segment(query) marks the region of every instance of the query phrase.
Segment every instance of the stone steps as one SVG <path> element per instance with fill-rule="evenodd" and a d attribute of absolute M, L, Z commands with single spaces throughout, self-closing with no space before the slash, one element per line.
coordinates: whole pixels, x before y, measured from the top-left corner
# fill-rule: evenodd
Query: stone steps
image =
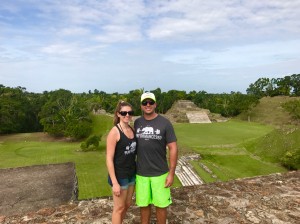
<path fill-rule="evenodd" d="M 188 162 L 185 161 L 184 157 L 183 157 L 179 159 L 177 165 L 175 172 L 176 175 L 180 181 L 183 186 L 190 186 L 203 184 L 203 182 L 199 177 L 193 170 Z"/>
<path fill-rule="evenodd" d="M 189 120 L 189 123 L 211 123 L 211 121 L 208 116 L 207 113 L 206 113 L 202 111 L 189 111 L 191 112 L 186 112 L 186 115 Z"/>

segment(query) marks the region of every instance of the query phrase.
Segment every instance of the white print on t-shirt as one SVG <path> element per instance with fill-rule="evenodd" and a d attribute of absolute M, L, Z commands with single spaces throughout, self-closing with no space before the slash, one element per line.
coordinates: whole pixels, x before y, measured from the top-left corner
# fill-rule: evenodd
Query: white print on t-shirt
<path fill-rule="evenodd" d="M 135 153 L 136 147 L 136 142 L 132 142 L 131 144 L 126 147 L 126 151 L 124 151 L 124 154 L 127 155 L 134 153 Z"/>
<path fill-rule="evenodd" d="M 152 127 L 147 126 L 147 127 L 142 128 L 138 128 L 136 132 L 136 136 L 137 138 L 150 139 L 154 139 L 161 140 L 162 138 L 163 137 L 159 134 L 162 132 L 158 129 L 154 130 L 154 128 Z"/>
<path fill-rule="evenodd" d="M 144 134 L 153 134 L 153 127 L 145 127 L 142 129 L 143 133 Z"/>

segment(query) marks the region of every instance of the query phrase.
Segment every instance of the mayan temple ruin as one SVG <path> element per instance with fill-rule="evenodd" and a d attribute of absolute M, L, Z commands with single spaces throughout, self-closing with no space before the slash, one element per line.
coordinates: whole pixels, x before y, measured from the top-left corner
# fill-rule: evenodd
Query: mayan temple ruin
<path fill-rule="evenodd" d="M 175 102 L 165 115 L 165 116 L 173 122 L 178 123 L 202 123 L 223 122 L 228 120 L 220 115 L 212 113 L 207 109 L 203 109 L 196 106 L 192 101 L 186 100 L 180 100 Z"/>

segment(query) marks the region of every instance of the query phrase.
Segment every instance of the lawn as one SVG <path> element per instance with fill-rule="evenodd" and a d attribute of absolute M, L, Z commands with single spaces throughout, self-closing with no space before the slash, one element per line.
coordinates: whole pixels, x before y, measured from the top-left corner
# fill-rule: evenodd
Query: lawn
<path fill-rule="evenodd" d="M 74 162 L 79 185 L 79 199 L 85 199 L 111 195 L 111 190 L 107 182 L 107 173 L 105 157 L 105 136 L 112 126 L 112 118 L 104 115 L 98 115 L 92 117 L 94 126 L 92 134 L 97 134 L 102 136 L 102 140 L 100 143 L 100 149 L 96 151 L 84 152 L 80 151 L 80 142 L 61 141 L 61 139 L 55 140 L 42 133 L 29 133 L 9 135 L 0 137 L 0 168 L 28 166 L 40 164 L 52 164 L 68 162 Z"/>
<path fill-rule="evenodd" d="M 111 191 L 107 181 L 107 172 L 105 162 L 105 135 L 112 126 L 111 119 L 102 115 L 94 117 L 94 122 L 98 124 L 92 133 L 102 135 L 102 139 L 99 151 L 85 152 L 80 152 L 80 142 L 53 141 L 46 138 L 44 133 L 19 134 L 4 136 L 0 136 L 0 168 L 17 167 L 41 164 L 49 164 L 69 162 L 74 162 L 76 166 L 76 171 L 79 183 L 79 199 L 85 199 L 111 195 Z M 260 175 L 277 172 L 282 172 L 286 170 L 274 164 L 265 162 L 255 157 L 242 146 L 249 141 L 252 141 L 267 134 L 273 130 L 271 127 L 257 124 L 238 121 L 231 121 L 223 123 L 201 124 L 175 124 L 174 127 L 177 135 L 180 154 L 187 152 L 199 152 L 203 158 L 201 161 L 211 169 L 217 176 L 221 180 L 225 180 L 242 177 Z M 214 181 L 199 169 L 197 162 L 193 164 L 200 175 L 205 177 L 208 182 Z M 177 178 L 175 186 L 179 186 Z"/>
<path fill-rule="evenodd" d="M 182 123 L 175 124 L 176 133 L 178 138 L 178 144 L 183 147 L 187 147 L 193 149 L 198 148 L 199 146 L 203 147 L 208 146 L 218 146 L 236 144 L 242 143 L 262 136 L 273 130 L 272 127 L 255 123 L 250 123 L 236 120 L 232 120 L 227 122 L 221 123 L 195 124 Z"/>
<path fill-rule="evenodd" d="M 249 142 L 254 142 L 271 132 L 272 132 L 273 128 L 269 126 L 253 123 L 243 122 L 235 120 L 224 123 L 200 124 L 176 124 L 175 127 L 178 139 L 179 148 L 183 150 L 182 154 L 189 152 L 195 152 L 200 154 L 202 158 L 200 162 L 207 166 L 217 177 L 219 179 L 214 179 L 203 170 L 198 162 L 193 161 L 192 165 L 202 179 L 206 182 L 212 182 L 216 180 L 226 181 L 231 179 L 269 174 L 276 172 L 284 172 L 287 170 L 277 164 L 265 162 L 259 157 L 253 155 L 244 147 Z"/>
<path fill-rule="evenodd" d="M 10 140 L 2 141 L 0 145 L 0 168 L 27 166 L 39 164 L 52 164 L 68 162 L 74 162 L 76 167 L 76 172 L 79 184 L 79 199 L 97 197 L 106 195 L 110 195 L 110 189 L 107 183 L 107 173 L 105 165 L 105 156 L 104 143 L 101 143 L 101 148 L 99 151 L 85 152 L 80 152 L 79 149 L 80 143 L 76 142 L 50 142 L 30 140 L 22 140 L 23 134 L 17 134 L 15 139 L 11 136 Z M 34 133 L 30 135 L 36 135 Z"/>

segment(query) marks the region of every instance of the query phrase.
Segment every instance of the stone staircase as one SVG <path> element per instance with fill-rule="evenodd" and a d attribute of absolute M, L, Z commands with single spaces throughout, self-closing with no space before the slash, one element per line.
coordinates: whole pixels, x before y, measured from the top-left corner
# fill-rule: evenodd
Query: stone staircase
<path fill-rule="evenodd" d="M 169 111 L 165 114 L 167 118 L 171 120 L 172 122 L 181 123 L 211 123 L 211 121 L 209 117 L 210 112 L 209 110 L 200 108 L 195 105 L 192 101 L 186 100 L 179 100 L 173 104 Z"/>
<path fill-rule="evenodd" d="M 188 160 L 191 160 L 191 157 L 188 157 L 182 156 L 178 161 L 175 173 L 178 178 L 183 186 L 190 186 L 203 184 L 203 182 L 200 178 L 193 170 Z"/>
<path fill-rule="evenodd" d="M 211 123 L 211 120 L 209 118 L 207 113 L 202 111 L 189 111 L 191 112 L 186 112 L 187 117 L 189 121 L 189 123 Z"/>

